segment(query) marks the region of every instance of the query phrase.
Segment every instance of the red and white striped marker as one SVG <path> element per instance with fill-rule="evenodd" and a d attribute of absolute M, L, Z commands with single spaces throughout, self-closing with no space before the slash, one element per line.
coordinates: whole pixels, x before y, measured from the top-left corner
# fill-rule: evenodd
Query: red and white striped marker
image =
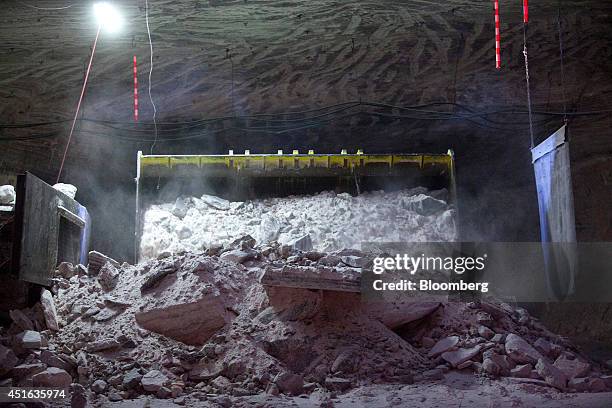
<path fill-rule="evenodd" d="M 499 0 L 494 0 L 495 14 L 495 37 L 496 59 L 496 68 L 499 69 L 501 68 L 501 56 L 500 33 L 500 29 L 499 6 Z"/>
<path fill-rule="evenodd" d="M 523 19 L 524 23 L 528 23 L 528 0 L 523 0 Z"/>
<path fill-rule="evenodd" d="M 137 68 L 137 58 L 134 54 L 133 60 L 133 64 L 134 84 L 134 119 L 137 123 L 139 114 L 138 101 L 138 89 Z"/>

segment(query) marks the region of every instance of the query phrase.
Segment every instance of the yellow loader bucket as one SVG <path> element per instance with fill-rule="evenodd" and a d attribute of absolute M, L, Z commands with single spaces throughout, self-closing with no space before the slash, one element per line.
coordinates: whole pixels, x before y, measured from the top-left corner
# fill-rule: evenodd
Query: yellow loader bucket
<path fill-rule="evenodd" d="M 241 201 L 257 198 L 312 194 L 327 190 L 357 194 L 365 191 L 382 190 L 390 191 L 421 186 L 431 189 L 448 188 L 450 203 L 456 203 L 454 156 L 451 150 L 444 154 L 366 154 L 359 150 L 352 154 L 343 149 L 340 154 L 315 154 L 312 150 L 302 153 L 296 150 L 286 153 L 280 150 L 275 154 L 251 154 L 248 150 L 241 154 L 236 154 L 232 151 L 224 155 L 144 155 L 138 151 L 136 185 L 136 248 L 139 248 L 139 238 L 141 234 L 141 216 L 150 204 L 163 202 L 163 196 L 176 198 L 180 194 L 198 195 L 211 194 L 234 201 Z"/>

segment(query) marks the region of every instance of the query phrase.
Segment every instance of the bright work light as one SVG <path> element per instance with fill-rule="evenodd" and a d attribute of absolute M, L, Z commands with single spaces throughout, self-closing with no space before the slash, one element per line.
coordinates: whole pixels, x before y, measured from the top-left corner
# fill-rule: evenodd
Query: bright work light
<path fill-rule="evenodd" d="M 118 32 L 121 28 L 123 24 L 123 20 L 120 14 L 116 8 L 109 3 L 105 2 L 94 3 L 94 11 L 96 19 L 100 27 L 102 27 L 109 32 L 113 33 Z"/>

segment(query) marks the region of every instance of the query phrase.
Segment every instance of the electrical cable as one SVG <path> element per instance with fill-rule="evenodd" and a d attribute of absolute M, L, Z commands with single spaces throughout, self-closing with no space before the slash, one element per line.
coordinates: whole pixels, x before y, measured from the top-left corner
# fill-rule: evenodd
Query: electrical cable
<path fill-rule="evenodd" d="M 454 112 L 424 110 L 420 107 L 449 105 L 458 107 L 477 116 L 484 117 L 494 115 L 519 115 L 528 114 L 528 111 L 510 108 L 479 112 L 474 108 L 452 102 L 435 102 L 424 105 L 406 106 L 401 106 L 363 101 L 353 101 L 300 112 L 288 112 L 259 114 L 239 116 L 227 116 L 202 119 L 192 121 L 158 122 L 157 126 L 178 126 L 187 125 L 183 127 L 177 127 L 176 130 L 186 129 L 199 124 L 203 125 L 214 122 L 235 119 L 259 121 L 259 118 L 280 116 L 284 117 L 312 112 L 317 112 L 342 106 L 352 105 L 351 107 L 361 106 L 384 107 L 389 109 L 408 110 L 420 113 L 433 113 L 446 116 L 451 115 L 465 115 Z M 105 120 L 90 118 L 79 118 L 78 121 L 89 122 L 102 125 L 125 125 L 133 128 L 110 127 L 119 130 L 124 130 L 132 132 L 142 132 L 141 128 L 155 125 L 152 123 L 140 122 L 136 124 L 132 122 Z M 557 116 L 592 116 L 612 113 L 612 109 L 603 109 L 587 111 L 564 112 L 532 110 L 532 115 Z M 47 126 L 69 122 L 71 118 L 52 121 L 32 123 L 27 122 L 7 124 L 0 124 L 0 129 L 21 129 Z M 309 119 L 307 118 L 299 119 L 266 119 L 267 122 L 295 122 Z M 326 116 L 335 112 L 330 112 L 312 117 Z M 171 131 L 176 129 L 162 129 L 161 131 Z M 516 121 L 512 120 L 506 123 L 510 125 Z"/>
<path fill-rule="evenodd" d="M 88 79 L 90 73 L 95 52 L 97 43 L 101 29 L 101 24 L 99 23 L 96 35 L 93 45 L 91 55 L 87 69 L 77 107 L 69 135 L 63 155 L 57 177 L 56 183 L 59 183 L 61 175 L 67 154 L 73 134 L 84 95 Z"/>
<path fill-rule="evenodd" d="M 165 133 L 192 131 L 198 132 L 194 135 L 175 137 L 164 137 L 164 142 L 204 137 L 211 131 L 199 132 L 203 126 L 223 120 L 265 122 L 265 126 L 255 127 L 244 127 L 235 126 L 227 129 L 238 130 L 246 132 L 283 133 L 319 126 L 325 123 L 360 114 L 403 120 L 450 120 L 467 121 L 481 127 L 507 131 L 518 131 L 520 126 L 524 123 L 513 118 L 511 120 L 493 119 L 494 115 L 505 116 L 529 115 L 529 111 L 511 108 L 480 112 L 473 108 L 462 105 L 445 102 L 436 102 L 424 105 L 412 106 L 400 106 L 370 102 L 353 102 L 333 105 L 303 112 L 323 112 L 308 117 L 287 119 L 271 119 L 275 117 L 291 115 L 293 113 L 279 114 L 263 114 L 238 117 L 226 117 L 205 119 L 198 122 L 168 122 L 157 131 Z M 139 124 L 135 128 L 133 123 L 77 118 L 77 121 L 87 121 L 120 132 L 106 133 L 98 131 L 102 136 L 115 137 L 122 140 L 155 142 L 159 141 L 159 132 L 156 139 L 137 139 L 127 136 L 131 134 L 150 133 L 147 127 L 155 124 Z M 536 120 L 532 119 L 531 124 L 547 124 L 558 116 L 566 115 L 570 117 L 607 114 L 612 112 L 612 110 L 600 110 L 576 112 L 552 112 L 532 110 L 532 115 L 541 116 Z M 0 142 L 33 140 L 57 137 L 61 132 L 20 136 L 0 136 Z M 369 106 L 379 109 L 402 110 L 411 114 L 402 114 L 362 110 L 350 112 L 353 107 L 362 106 Z M 421 107 L 450 105 L 459 107 L 461 111 L 457 112 L 437 111 Z M 37 124 L 11 124 L 5 127 L 12 129 L 17 129 L 21 126 L 25 129 Z M 63 121 L 48 121 L 37 125 L 47 125 L 65 122 Z M 130 125 L 130 127 L 113 126 L 114 123 Z M 349 112 L 341 117 L 337 114 Z M 181 128 L 180 123 L 188 123 Z M 260 119 L 267 116 L 267 120 Z"/>
<path fill-rule="evenodd" d="M 561 17 L 561 0 L 558 0 L 558 14 L 557 18 L 558 24 L 558 33 L 559 39 L 560 59 L 561 77 L 562 93 L 563 102 L 564 118 L 564 122 L 567 126 L 568 121 L 566 112 L 567 112 L 566 92 L 565 85 L 564 62 L 563 42 L 562 38 Z"/>
<path fill-rule="evenodd" d="M 151 146 L 150 150 L 150 154 L 152 155 L 158 136 L 156 117 L 157 110 L 154 102 L 152 96 L 151 89 L 152 87 L 151 80 L 153 68 L 153 48 L 150 29 L 149 23 L 148 10 L 148 0 L 145 0 L 145 17 L 148 36 L 150 49 L 150 66 L 148 78 L 148 91 L 149 97 L 153 110 L 153 121 L 155 133 L 155 138 Z"/>
<path fill-rule="evenodd" d="M 525 21 L 523 24 L 523 34 L 524 44 L 523 51 L 525 63 L 526 80 L 527 96 L 527 100 L 529 119 L 529 125 L 530 137 L 531 149 L 535 148 L 534 142 L 534 138 L 532 116 L 532 110 L 530 89 L 529 72 L 528 63 L 527 40 L 527 24 Z"/>
<path fill-rule="evenodd" d="M 70 8 L 74 6 L 74 4 L 70 4 L 66 6 L 58 7 L 40 7 L 32 5 L 29 4 L 24 2 L 18 1 L 18 3 L 19 3 L 30 8 L 39 10 L 48 11 L 64 10 Z"/>

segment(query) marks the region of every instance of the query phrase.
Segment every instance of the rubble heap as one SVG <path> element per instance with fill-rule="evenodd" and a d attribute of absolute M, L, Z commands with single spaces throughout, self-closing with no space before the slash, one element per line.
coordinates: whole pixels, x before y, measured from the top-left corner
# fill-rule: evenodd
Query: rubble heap
<path fill-rule="evenodd" d="M 315 250 L 329 252 L 346 248 L 359 248 L 362 241 L 391 242 L 408 240 L 412 242 L 455 241 L 454 209 L 447 204 L 448 190 L 429 191 L 421 187 L 412 189 L 390 192 L 378 191 L 368 192 L 355 196 L 345 193 L 324 192 L 310 196 L 295 196 L 254 200 L 245 202 L 230 202 L 215 196 L 205 195 L 201 197 L 179 197 L 176 202 L 151 206 L 144 214 L 143 231 L 141 242 L 141 255 L 143 259 L 153 258 L 164 252 L 174 253 L 183 250 L 198 251 L 216 244 L 227 244 L 244 235 L 252 235 L 261 245 L 273 241 L 296 246 L 303 250 Z"/>
<path fill-rule="evenodd" d="M 132 398 L 144 394 L 173 399 L 176 403 L 261 394 L 339 393 L 371 383 L 410 383 L 439 380 L 450 370 L 460 370 L 491 378 L 506 377 L 567 392 L 612 390 L 612 377 L 563 338 L 550 332 L 524 310 L 490 300 L 475 303 L 425 302 L 403 307 L 363 303 L 358 292 L 265 286 L 259 282 L 266 270 L 293 269 L 308 274 L 337 274 L 339 280 L 351 280 L 361 272 L 355 264 L 366 264 L 369 255 L 352 249 L 326 253 L 298 250 L 277 243 L 258 247 L 254 239 L 247 236 L 221 248 L 217 247 L 199 253 L 187 252 L 152 260 L 137 265 L 119 264 L 110 258 L 99 268 L 100 254 L 92 253 L 92 267 L 61 265 L 52 292 L 43 290 L 40 303 L 30 309 L 11 311 L 13 324 L 1 334 L 0 356 L 2 385 L 73 387 L 74 395 L 113 400 Z"/>
<path fill-rule="evenodd" d="M 392 236 L 375 235 L 376 224 L 383 220 L 397 222 L 397 202 L 409 221 L 391 230 L 411 229 L 410 240 L 454 237 L 452 211 L 441 198 L 443 192 L 427 195 L 420 189 L 395 194 L 372 193 L 359 199 L 326 193 L 290 203 L 284 199 L 235 204 L 216 198 L 177 200 L 172 209 L 153 208 L 154 221 L 146 227 L 149 243 L 157 230 L 176 231 L 176 220 L 206 234 L 212 230 L 201 221 L 213 222 L 222 210 L 233 224 L 251 212 L 258 221 L 244 224 L 244 229 L 212 236 L 220 241 L 194 251 L 188 240 L 180 239 L 151 259 L 137 265 L 123 264 L 92 250 L 88 265 L 59 264 L 51 291 L 43 289 L 38 304 L 26 310 L 11 310 L 12 325 L 0 331 L 0 385 L 71 387 L 73 407 L 84 406 L 87 400 L 116 401 L 147 395 L 190 406 L 199 401 L 209 401 L 231 407 L 237 399 L 253 396 L 284 396 L 319 395 L 324 407 L 332 396 L 375 384 L 408 384 L 437 381 L 454 372 L 471 373 L 481 379 L 498 379 L 567 392 L 600 392 L 612 390 L 612 378 L 604 368 L 586 357 L 566 339 L 550 332 L 526 311 L 488 298 L 467 304 L 426 298 L 408 303 L 391 295 L 382 302 L 360 297 L 361 268 L 370 264 L 374 255 L 355 249 L 319 250 L 345 242 L 333 233 L 342 225 L 356 235 L 359 227 L 383 240 Z M 304 216 L 290 206 L 313 206 L 316 201 L 331 220 L 330 235 L 320 234 L 324 221 L 313 216 L 308 225 L 320 226 L 306 232 Z M 278 234 L 259 241 L 249 234 L 230 239 L 250 228 L 262 238 L 262 223 L 274 211 L 280 213 Z M 372 222 L 368 224 L 366 210 L 340 210 L 348 199 L 358 208 L 368 200 L 377 200 L 377 212 L 371 212 Z M 152 256 L 166 236 L 149 248 Z M 425 232 L 414 233 L 425 225 Z"/>

